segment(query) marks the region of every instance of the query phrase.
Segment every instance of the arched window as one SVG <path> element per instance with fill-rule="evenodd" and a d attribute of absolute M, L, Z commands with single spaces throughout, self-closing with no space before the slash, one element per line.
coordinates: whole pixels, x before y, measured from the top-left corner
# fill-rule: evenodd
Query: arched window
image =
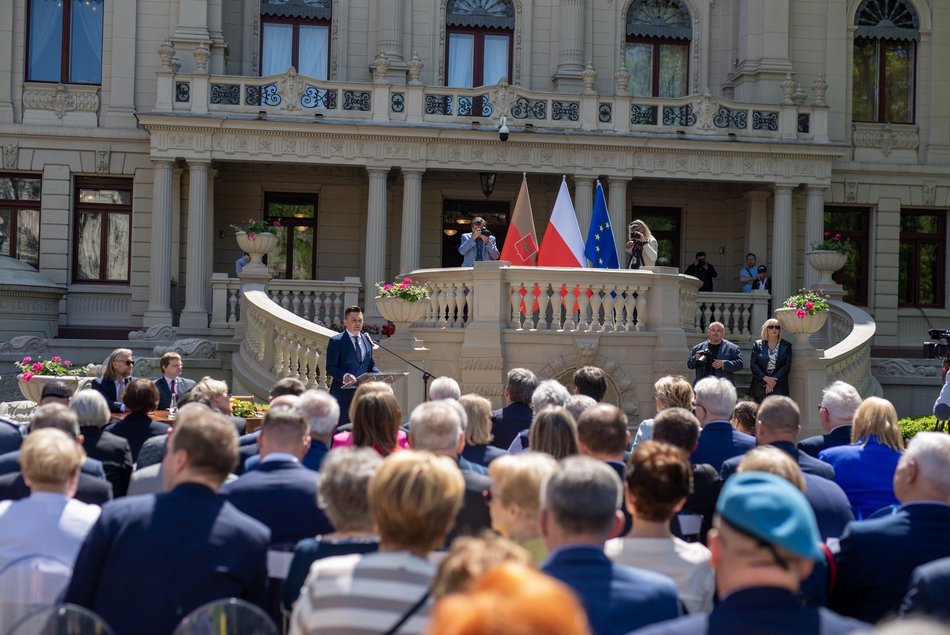
<path fill-rule="evenodd" d="M 331 0 L 261 0 L 261 76 L 282 74 L 292 65 L 300 74 L 323 80 L 328 79 L 331 14 Z"/>
<path fill-rule="evenodd" d="M 915 91 L 916 45 L 920 38 L 918 15 L 906 0 L 864 0 L 857 10 L 853 49 L 853 104 L 852 113 L 854 121 L 913 123 L 915 114 Z"/>
<path fill-rule="evenodd" d="M 628 88 L 631 95 L 653 97 L 682 97 L 688 93 L 688 81 L 689 49 L 692 33 L 689 11 L 681 0 L 635 0 L 628 9 L 626 23 L 625 65 L 631 76 Z"/>
<path fill-rule="evenodd" d="M 514 8 L 510 0 L 449 0 L 446 7 L 446 85 L 450 87 L 473 87 L 494 84 L 503 78 L 510 82 L 511 73 L 512 45 L 515 22 Z"/>

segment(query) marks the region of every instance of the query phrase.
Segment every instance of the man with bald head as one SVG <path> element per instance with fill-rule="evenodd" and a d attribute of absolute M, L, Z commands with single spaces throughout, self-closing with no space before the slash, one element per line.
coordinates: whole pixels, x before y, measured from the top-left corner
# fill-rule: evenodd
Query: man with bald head
<path fill-rule="evenodd" d="M 721 322 L 711 322 L 707 328 L 708 340 L 698 344 L 692 348 L 687 363 L 688 368 L 695 369 L 694 385 L 707 376 L 726 379 L 734 384 L 734 374 L 744 366 L 740 349 L 735 344 L 724 338 L 725 328 Z"/>

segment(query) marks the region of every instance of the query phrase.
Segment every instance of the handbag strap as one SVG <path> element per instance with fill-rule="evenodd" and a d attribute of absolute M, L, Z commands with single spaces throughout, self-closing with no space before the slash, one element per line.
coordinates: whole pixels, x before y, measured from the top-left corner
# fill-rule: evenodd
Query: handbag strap
<path fill-rule="evenodd" d="M 399 630 L 414 614 L 418 612 L 429 598 L 430 592 L 427 590 L 419 600 L 405 612 L 395 624 L 387 631 L 382 635 L 395 635 Z"/>

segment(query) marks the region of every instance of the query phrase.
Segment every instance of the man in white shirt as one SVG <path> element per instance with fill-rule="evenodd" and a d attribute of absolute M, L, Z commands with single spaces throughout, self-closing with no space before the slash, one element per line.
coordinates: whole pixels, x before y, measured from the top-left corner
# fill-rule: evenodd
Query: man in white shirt
<path fill-rule="evenodd" d="M 0 501 L 0 569 L 11 561 L 26 555 L 40 555 L 56 559 L 72 567 L 82 542 L 102 511 L 99 506 L 83 503 L 73 498 L 77 490 L 80 468 L 86 456 L 82 447 L 62 431 L 54 428 L 45 428 L 34 431 L 25 438 L 21 449 L 20 460 L 23 476 L 31 491 L 30 497 L 14 501 Z"/>

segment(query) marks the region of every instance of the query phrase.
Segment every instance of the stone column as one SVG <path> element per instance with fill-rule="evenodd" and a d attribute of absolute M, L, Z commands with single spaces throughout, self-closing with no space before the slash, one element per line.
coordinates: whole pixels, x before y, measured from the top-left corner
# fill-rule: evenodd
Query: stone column
<path fill-rule="evenodd" d="M 576 215 L 582 238 L 586 241 L 587 233 L 591 222 L 593 205 L 593 195 L 594 179 L 590 177 L 582 177 L 574 176 L 575 187 L 574 202 Z"/>
<path fill-rule="evenodd" d="M 0 123 L 12 123 L 14 119 L 14 114 L 12 96 L 12 88 L 14 41 L 14 11 L 12 2 L 2 2 L 0 6 Z M 5 41 L 6 45 L 1 44 Z"/>
<path fill-rule="evenodd" d="M 153 188 L 151 224 L 149 304 L 144 315 L 143 325 L 147 327 L 172 323 L 171 298 L 171 280 L 176 274 L 171 263 L 173 176 L 173 162 L 165 160 L 153 161 Z"/>
<path fill-rule="evenodd" d="M 767 259 L 768 251 L 767 204 L 770 192 L 763 190 L 752 190 L 744 194 L 745 206 L 745 225 L 746 233 L 743 252 L 740 256 L 740 264 L 734 267 L 730 266 L 731 271 L 728 279 L 735 288 L 722 289 L 721 284 L 716 285 L 722 290 L 730 290 L 741 291 L 741 285 L 737 280 L 737 272 L 744 264 L 745 255 L 750 252 L 756 254 L 758 264 L 765 264 L 771 268 L 771 264 Z"/>
<path fill-rule="evenodd" d="M 555 80 L 559 88 L 569 86 L 573 88 L 578 88 L 580 84 L 579 80 L 584 68 L 584 60 L 585 0 L 561 0 L 559 9 L 560 37 L 558 59 L 558 64 L 555 75 Z"/>
<path fill-rule="evenodd" d="M 880 198 L 877 202 L 877 211 L 875 215 L 875 236 L 870 248 L 875 255 L 873 272 L 869 272 L 873 283 L 869 291 L 869 301 L 873 308 L 876 327 L 875 345 L 884 346 L 900 346 L 898 309 L 899 297 L 899 260 L 901 200 L 897 198 Z"/>
<path fill-rule="evenodd" d="M 113 5 L 111 76 L 110 100 L 106 117 L 108 127 L 134 128 L 137 122 L 134 115 L 135 105 L 134 94 L 136 59 L 135 37 L 137 12 L 135 3 L 119 2 Z"/>
<path fill-rule="evenodd" d="M 400 254 L 400 273 L 406 273 L 419 268 L 420 258 L 421 202 L 423 170 L 403 170 L 403 199 Z"/>
<path fill-rule="evenodd" d="M 806 213 L 805 236 L 803 248 L 803 253 L 811 250 L 811 243 L 822 241 L 824 228 L 823 221 L 825 187 L 809 185 L 806 191 Z M 804 262 L 804 287 L 810 289 L 816 284 L 819 278 L 819 273 Z"/>
<path fill-rule="evenodd" d="M 403 64 L 402 22 L 404 13 L 403 6 L 403 0 L 387 0 L 383 2 L 379 2 L 376 7 L 378 21 L 377 42 L 377 52 L 381 52 L 387 57 L 391 64 Z"/>
<path fill-rule="evenodd" d="M 385 279 L 386 250 L 388 241 L 387 230 L 387 178 L 390 168 L 367 168 L 369 182 L 365 246 L 364 287 L 364 312 L 367 318 L 380 318 L 379 314 L 373 301 L 376 289 L 376 283 Z"/>
<path fill-rule="evenodd" d="M 210 276 L 206 266 L 208 197 L 208 178 L 210 161 L 189 160 L 189 172 L 188 209 L 185 305 L 180 318 L 180 326 L 184 328 L 208 328 L 208 314 L 206 286 Z"/>
<path fill-rule="evenodd" d="M 611 177 L 609 181 L 608 198 L 608 211 L 611 224 L 613 228 L 617 252 L 621 268 L 625 268 L 628 258 L 625 248 L 627 233 L 627 185 L 628 181 L 620 178 Z"/>
<path fill-rule="evenodd" d="M 792 211 L 792 186 L 784 185 L 775 185 L 774 190 L 772 264 L 771 265 L 773 308 L 778 307 L 780 303 L 792 294 L 793 272 L 793 255 L 791 238 L 793 234 Z"/>

